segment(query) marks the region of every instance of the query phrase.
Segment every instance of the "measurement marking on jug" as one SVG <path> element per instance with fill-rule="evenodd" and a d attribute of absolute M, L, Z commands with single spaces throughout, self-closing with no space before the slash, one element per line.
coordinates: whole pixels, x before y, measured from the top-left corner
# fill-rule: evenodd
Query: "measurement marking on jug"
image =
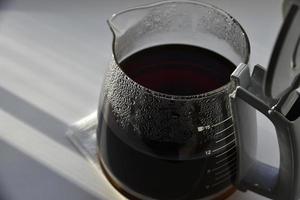
<path fill-rule="evenodd" d="M 234 135 L 234 132 L 231 133 L 223 138 L 216 141 L 216 143 L 218 143 L 225 140 L 230 137 Z"/>
<path fill-rule="evenodd" d="M 227 181 L 230 181 L 231 179 L 231 177 L 226 177 L 226 178 L 219 181 L 211 185 L 211 187 L 215 187 Z"/>
<path fill-rule="evenodd" d="M 211 125 L 211 127 L 215 127 L 227 121 L 233 117 L 231 116 L 222 121 L 215 124 Z"/>
<path fill-rule="evenodd" d="M 218 164 L 219 164 L 227 160 L 233 156 L 236 156 L 236 152 L 235 151 L 233 152 L 227 156 L 220 160 L 215 163 Z"/>
<path fill-rule="evenodd" d="M 219 178 L 215 180 L 217 181 L 230 180 L 236 173 L 236 171 L 232 171 L 234 172 L 227 173 L 223 175 L 218 177 Z"/>
<path fill-rule="evenodd" d="M 217 155 L 216 154 L 216 158 L 220 157 L 225 154 L 227 153 L 236 147 L 236 145 L 233 146 L 227 150 Z"/>
<path fill-rule="evenodd" d="M 230 166 L 229 164 L 227 168 L 226 166 L 226 168 L 219 171 L 214 174 L 217 176 L 218 176 L 225 173 L 229 171 L 233 171 L 236 170 L 236 163 L 231 163 Z"/>
<path fill-rule="evenodd" d="M 226 166 L 227 165 L 232 164 L 234 160 L 235 161 L 237 160 L 235 158 L 219 166 L 212 169 L 210 170 L 214 172 Z"/>
<path fill-rule="evenodd" d="M 197 128 L 198 132 L 203 132 L 201 131 L 207 130 L 211 128 L 212 127 L 208 125 L 206 126 L 200 126 Z"/>
<path fill-rule="evenodd" d="M 232 118 L 232 117 L 233 116 L 229 117 L 224 120 L 212 125 L 206 125 L 197 127 L 197 131 L 200 132 L 207 130 L 208 130 L 217 126 L 227 121 Z M 223 131 L 225 131 L 224 129 Z"/>
<path fill-rule="evenodd" d="M 226 177 L 226 178 L 230 178 L 232 175 L 236 173 L 237 172 L 232 170 L 230 171 L 229 171 L 223 174 L 222 175 L 215 178 L 217 181 Z"/>
<path fill-rule="evenodd" d="M 211 150 L 206 150 L 205 153 L 207 155 L 211 155 L 212 151 L 211 153 Z"/>
<path fill-rule="evenodd" d="M 226 144 L 216 149 L 212 150 L 213 153 L 221 150 L 222 149 L 223 149 L 235 142 L 235 137 L 233 140 Z"/>
<path fill-rule="evenodd" d="M 217 135 L 218 135 L 226 131 L 232 127 L 233 127 L 233 124 L 224 129 L 214 134 Z"/>

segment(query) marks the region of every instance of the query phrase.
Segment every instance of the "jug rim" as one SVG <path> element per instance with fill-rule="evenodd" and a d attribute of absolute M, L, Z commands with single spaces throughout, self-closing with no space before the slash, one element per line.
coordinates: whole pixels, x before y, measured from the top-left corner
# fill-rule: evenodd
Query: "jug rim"
<path fill-rule="evenodd" d="M 113 61 L 125 76 L 136 85 L 140 88 L 149 93 L 160 98 L 175 100 L 191 100 L 207 98 L 220 93 L 228 91 L 232 83 L 231 79 L 225 84 L 217 88 L 207 92 L 189 95 L 175 95 L 161 92 L 151 89 L 140 84 L 135 81 L 122 70 L 117 59 L 115 48 L 115 44 L 117 36 L 116 37 L 116 32 L 118 32 L 118 28 L 115 27 L 112 21 L 119 15 L 132 11 L 141 9 L 145 9 L 161 5 L 173 3 L 183 3 L 199 5 L 205 7 L 215 10 L 223 15 L 228 17 L 238 26 L 245 37 L 245 41 L 247 50 L 247 56 L 243 59 L 245 60 L 237 65 L 236 66 L 235 70 L 239 64 L 243 63 L 248 64 L 251 52 L 250 41 L 246 32 L 239 22 L 232 16 L 226 11 L 216 6 L 209 3 L 199 1 L 191 0 L 165 0 L 152 3 L 148 3 L 129 8 L 113 14 L 107 21 L 107 23 L 113 35 L 112 47 L 112 51 Z"/>

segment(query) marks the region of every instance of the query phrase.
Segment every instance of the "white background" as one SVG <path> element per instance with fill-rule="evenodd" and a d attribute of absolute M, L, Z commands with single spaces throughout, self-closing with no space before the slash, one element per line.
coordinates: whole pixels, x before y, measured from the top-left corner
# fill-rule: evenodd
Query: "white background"
<path fill-rule="evenodd" d="M 97 174 L 87 161 L 83 158 L 67 139 L 65 135 L 68 125 L 97 109 L 97 102 L 104 71 L 108 64 L 111 56 L 111 34 L 106 24 L 106 20 L 113 13 L 141 3 L 155 2 L 151 0 L 26 0 L 6 1 L 2 0 L 0 4 L 0 200 L 40 200 L 64 199 L 68 200 L 115 199 L 123 198 L 108 184 L 102 175 Z M 282 21 L 281 6 L 281 0 L 205 0 L 229 12 L 242 24 L 249 36 L 251 44 L 251 64 L 259 63 L 267 67 L 273 45 Z M 275 134 L 269 122 L 259 115 L 259 159 L 278 166 L 278 150 L 276 143 Z M 250 192 L 244 193 L 237 192 L 229 199 L 265 199 Z"/>

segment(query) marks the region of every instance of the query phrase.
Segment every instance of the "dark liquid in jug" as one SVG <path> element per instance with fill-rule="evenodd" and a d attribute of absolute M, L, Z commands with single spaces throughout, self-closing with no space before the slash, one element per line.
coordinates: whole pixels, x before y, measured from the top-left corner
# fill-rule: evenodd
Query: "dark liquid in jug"
<path fill-rule="evenodd" d="M 120 190 L 134 196 L 137 193 L 156 199 L 191 199 L 209 196 L 219 192 L 226 195 L 226 191 L 232 192 L 231 184 L 236 172 L 236 151 L 235 142 L 225 143 L 235 140 L 233 132 L 232 120 L 229 120 L 218 127 L 222 131 L 222 137 L 226 139 L 219 144 L 224 147 L 222 156 L 217 158 L 208 156 L 188 159 L 167 159 L 153 155 L 147 154 L 132 147 L 118 135 L 128 133 L 128 132 L 117 125 L 109 104 L 108 105 L 104 114 L 101 108 L 99 109 L 98 144 L 100 148 L 100 162 L 109 180 Z M 120 66 L 127 75 L 136 82 L 143 86 L 155 91 L 167 94 L 180 96 L 187 95 L 194 95 L 211 91 L 216 89 L 226 84 L 230 81 L 230 76 L 236 66 L 223 56 L 209 50 L 193 46 L 173 44 L 157 46 L 145 49 L 133 54 L 121 62 Z M 149 146 L 158 155 L 176 154 L 181 147 L 178 144 L 170 142 L 158 142 L 144 138 L 143 142 Z"/>
<path fill-rule="evenodd" d="M 157 46 L 143 50 L 132 55 L 120 63 L 120 66 L 127 75 L 136 82 L 152 90 L 173 95 L 193 95 L 208 92 L 218 88 L 224 85 L 230 81 L 230 74 L 235 70 L 235 65 L 225 58 L 214 52 L 202 48 L 185 45 L 164 45 L 160 46 Z"/>

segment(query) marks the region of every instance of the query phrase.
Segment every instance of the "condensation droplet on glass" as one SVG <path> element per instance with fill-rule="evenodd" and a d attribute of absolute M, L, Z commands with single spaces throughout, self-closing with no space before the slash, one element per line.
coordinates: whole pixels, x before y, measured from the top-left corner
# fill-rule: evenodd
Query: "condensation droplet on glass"
<path fill-rule="evenodd" d="M 153 19 L 154 22 L 159 22 L 160 20 L 160 16 L 154 16 Z"/>
<path fill-rule="evenodd" d="M 178 119 L 180 116 L 180 114 L 175 112 L 173 112 L 172 115 L 172 119 Z"/>

